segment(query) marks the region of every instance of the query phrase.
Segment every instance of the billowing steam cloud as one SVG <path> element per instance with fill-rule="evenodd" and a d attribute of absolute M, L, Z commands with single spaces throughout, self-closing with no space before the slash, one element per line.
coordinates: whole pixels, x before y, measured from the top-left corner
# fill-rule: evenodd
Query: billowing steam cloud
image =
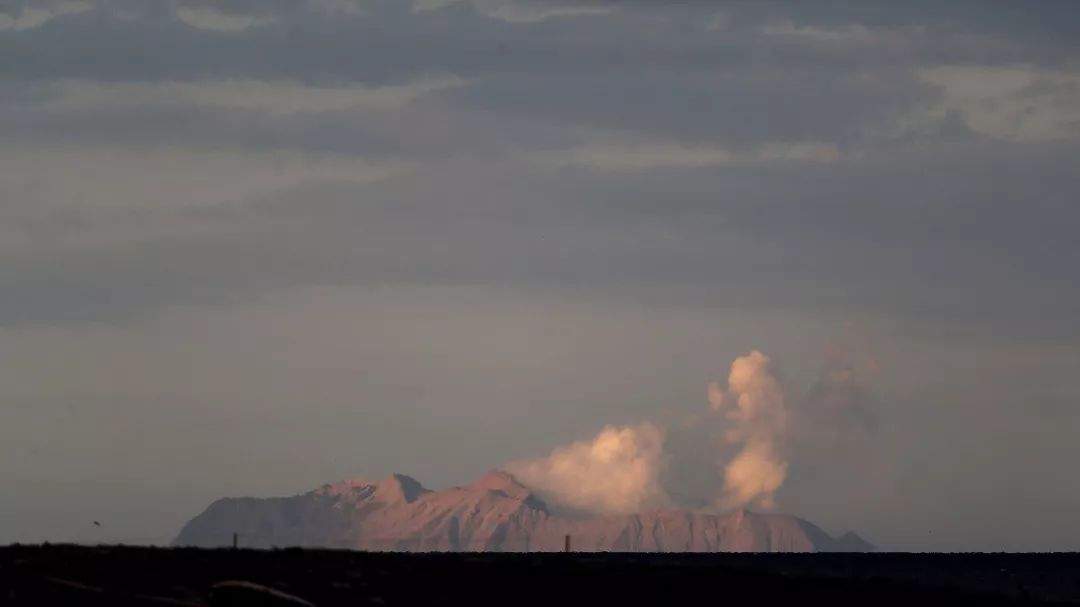
<path fill-rule="evenodd" d="M 707 385 L 710 405 L 714 411 L 722 412 L 732 425 L 724 435 L 726 442 L 742 446 L 737 455 L 723 466 L 723 490 L 718 505 L 725 509 L 748 506 L 772 509 L 775 505 L 774 494 L 786 478 L 788 464 L 782 452 L 786 436 L 789 416 L 783 389 L 772 369 L 771 359 L 756 350 L 735 360 L 731 367 L 726 392 L 716 381 Z"/>
<path fill-rule="evenodd" d="M 876 419 L 871 414 L 869 394 L 846 359 L 827 364 L 807 394 L 792 399 L 777 374 L 770 358 L 756 350 L 733 360 L 725 385 L 710 381 L 706 389 L 711 414 L 695 415 L 668 426 L 672 442 L 665 447 L 666 429 L 652 422 L 633 426 L 606 426 L 595 438 L 556 448 L 548 457 L 511 463 L 505 468 L 552 506 L 578 511 L 621 515 L 675 504 L 724 510 L 746 507 L 768 510 L 776 508 L 776 493 L 788 477 L 789 461 L 795 451 L 803 454 L 815 451 L 815 445 L 838 444 L 838 438 L 851 436 L 853 430 L 870 428 Z"/>
<path fill-rule="evenodd" d="M 530 487 L 551 504 L 582 511 L 610 513 L 634 513 L 647 509 L 669 505 L 670 501 L 659 480 L 664 463 L 663 445 L 664 431 L 650 422 L 634 426 L 606 426 L 592 441 L 580 441 L 555 449 L 548 457 L 510 463 L 505 468 L 521 482 Z"/>

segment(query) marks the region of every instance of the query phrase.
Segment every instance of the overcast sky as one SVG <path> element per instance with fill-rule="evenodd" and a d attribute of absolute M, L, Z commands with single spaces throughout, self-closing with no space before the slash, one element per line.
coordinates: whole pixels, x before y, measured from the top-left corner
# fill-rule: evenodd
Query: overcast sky
<path fill-rule="evenodd" d="M 843 368 L 855 417 L 833 416 L 827 437 L 796 449 L 777 506 L 835 531 L 854 529 L 885 548 L 964 550 L 1080 549 L 1080 314 L 1080 6 L 1073 2 L 835 2 L 567 3 L 520 0 L 0 0 L 0 541 L 169 541 L 185 521 L 221 495 L 291 495 L 346 476 L 408 473 L 433 489 L 467 482 L 494 466 L 592 436 L 606 424 L 657 423 L 669 428 L 673 451 L 706 402 L 705 382 L 725 376 L 732 359 L 756 348 L 773 358 L 795 400 L 813 404 L 824 376 Z"/>

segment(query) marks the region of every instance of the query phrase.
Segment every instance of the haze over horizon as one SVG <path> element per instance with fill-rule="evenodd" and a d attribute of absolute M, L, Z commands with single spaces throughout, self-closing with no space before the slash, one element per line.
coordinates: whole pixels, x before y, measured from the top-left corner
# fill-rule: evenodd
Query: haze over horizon
<path fill-rule="evenodd" d="M 1070 2 L 693 2 L 680 5 L 523 0 L 13 0 L 0 3 L 0 493 L 0 542 L 167 543 L 188 519 L 222 496 L 293 495 L 343 478 L 407 474 L 436 489 L 468 483 L 503 466 L 527 485 L 570 508 L 618 514 L 662 505 L 791 513 L 833 532 L 851 529 L 883 548 L 899 550 L 1079 550 L 1080 383 L 1080 204 L 1080 6 Z"/>

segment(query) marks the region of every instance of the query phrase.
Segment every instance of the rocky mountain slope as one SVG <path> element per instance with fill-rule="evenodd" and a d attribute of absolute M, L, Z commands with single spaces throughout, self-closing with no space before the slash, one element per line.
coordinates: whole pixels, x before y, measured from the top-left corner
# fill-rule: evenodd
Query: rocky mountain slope
<path fill-rule="evenodd" d="M 575 551 L 678 552 L 820 552 L 873 550 L 872 546 L 851 532 L 837 539 L 807 521 L 788 515 L 755 513 L 743 510 L 720 514 L 671 509 L 634 514 L 572 518 L 553 513 L 543 501 L 505 472 L 494 470 L 470 485 L 432 492 L 410 477 L 396 474 L 382 481 L 343 481 L 300 495 L 282 498 L 229 498 L 218 500 L 184 526 L 173 544 L 199 546 L 228 546 L 237 532 L 243 547 L 301 546 L 406 551 L 562 551 L 567 534 Z"/>

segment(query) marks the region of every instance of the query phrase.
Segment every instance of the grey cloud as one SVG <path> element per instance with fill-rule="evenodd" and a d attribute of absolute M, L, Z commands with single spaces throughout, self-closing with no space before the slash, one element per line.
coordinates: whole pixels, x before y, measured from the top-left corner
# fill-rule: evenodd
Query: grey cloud
<path fill-rule="evenodd" d="M 823 367 L 821 374 L 809 391 L 801 405 L 805 409 L 801 412 L 811 419 L 815 420 L 824 431 L 832 434 L 832 441 L 846 441 L 851 433 L 877 433 L 881 424 L 879 415 L 875 409 L 875 398 L 859 376 L 860 372 L 852 364 L 845 361 L 833 361 Z"/>
<path fill-rule="evenodd" d="M 166 237 L 88 246 L 55 247 L 11 255 L 5 282 L 14 296 L 5 302 L 7 318 L 64 316 L 53 307 L 97 298 L 73 296 L 105 284 L 112 297 L 82 310 L 85 317 L 163 304 L 185 294 L 246 293 L 306 284 L 444 284 L 585 285 L 650 293 L 661 289 L 696 290 L 719 300 L 734 286 L 739 300 L 782 307 L 825 306 L 842 310 L 883 310 L 931 327 L 944 323 L 973 334 L 989 325 L 1002 334 L 1076 335 L 1070 312 L 1076 296 L 1067 282 L 1076 252 L 1061 216 L 1068 198 L 1053 196 L 1017 204 L 1011 199 L 1031 190 L 1032 183 L 986 184 L 986 197 L 955 185 L 985 179 L 987 164 L 944 165 L 932 170 L 924 161 L 878 174 L 857 163 L 796 169 L 742 168 L 683 172 L 676 183 L 626 175 L 616 183 L 585 171 L 555 171 L 547 178 L 513 163 L 460 162 L 441 169 L 364 186 L 299 184 L 282 192 L 224 206 L 143 214 L 142 232 L 160 223 Z M 1075 187 L 1066 162 L 1057 169 L 1061 189 Z M 50 261 L 58 267 L 45 276 L 30 271 Z M 1030 159 L 1044 167 L 1039 179 L 1051 176 L 1049 159 Z M 971 214 L 979 214 L 981 230 L 972 232 Z M 504 177 L 482 181 L 494 171 Z"/>
<path fill-rule="evenodd" d="M 236 100 L 201 99 L 203 92 L 214 93 L 223 84 L 242 89 L 247 83 L 224 80 L 202 80 L 191 82 L 102 84 L 103 94 L 76 94 L 69 100 L 59 91 L 83 88 L 87 81 L 68 80 L 28 85 L 0 85 L 0 124 L 15 141 L 90 144 L 117 146 L 171 146 L 259 151 L 271 149 L 343 154 L 366 158 L 431 159 L 467 154 L 492 155 L 515 149 L 547 149 L 567 146 L 580 139 L 573 128 L 541 123 L 527 116 L 495 115 L 480 109 L 448 104 L 446 97 L 452 89 L 470 84 L 451 75 L 435 75 L 399 85 L 360 87 L 334 85 L 312 86 L 292 81 L 271 81 L 248 92 L 232 91 Z M 108 100 L 123 97 L 127 89 L 153 91 L 163 89 L 150 98 L 112 105 Z M 262 88 L 281 91 L 285 98 L 275 103 L 261 100 Z M 167 98 L 168 88 L 185 87 L 193 90 L 189 98 Z M 309 111 L 285 111 L 307 102 Z M 358 87 L 357 100 L 349 98 Z"/>
<path fill-rule="evenodd" d="M 89 11 L 93 8 L 93 4 L 88 0 L 36 0 L 32 2 L 20 0 L 6 2 L 0 8 L 0 31 L 18 31 L 33 30 L 43 26 L 56 19 L 61 19 Z"/>
<path fill-rule="evenodd" d="M 878 123 L 919 100 L 922 87 L 901 73 L 891 78 L 879 77 L 871 79 L 855 74 L 797 69 L 755 69 L 734 65 L 719 70 L 679 71 L 626 66 L 601 78 L 587 74 L 573 75 L 505 77 L 478 82 L 475 86 L 449 93 L 450 98 L 460 98 L 462 103 L 508 113 L 534 114 L 553 122 L 570 122 L 586 127 L 672 136 L 689 141 L 753 142 L 826 139 L 832 141 L 857 140 L 866 126 Z M 552 95 L 550 91 L 572 91 L 573 95 Z"/>
<path fill-rule="evenodd" d="M 732 32 L 715 33 L 704 26 L 711 12 L 698 9 L 672 9 L 660 19 L 646 10 L 622 10 L 599 18 L 546 20 L 538 23 L 516 23 L 487 18 L 463 3 L 439 10 L 414 13 L 404 1 L 365 4 L 363 17 L 341 18 L 325 11 L 297 9 L 293 3 L 255 7 L 214 3 L 224 11 L 274 18 L 276 24 L 226 35 L 187 27 L 165 3 L 110 4 L 39 29 L 33 35 L 11 34 L 0 37 L 0 47 L 12 61 L 0 72 L 11 77 L 87 77 L 117 79 L 191 78 L 200 75 L 307 78 L 325 76 L 372 82 L 390 81 L 425 71 L 447 71 L 467 77 L 495 73 L 586 73 L 606 68 L 660 67 L 667 65 L 704 70 L 770 64 L 801 68 L 834 66 L 842 70 L 923 63 L 971 63 L 1045 62 L 1053 60 L 1029 52 L 1027 43 L 1003 48 L 996 30 L 968 45 L 939 46 L 949 30 L 901 55 L 860 48 L 857 63 L 850 54 L 819 53 L 802 45 L 786 46 L 759 34 L 760 26 L 768 21 L 768 14 L 737 19 Z M 758 12 L 739 3 L 734 12 Z M 142 59 L 136 64 L 127 60 L 135 51 Z M 133 11 L 134 18 L 119 18 Z M 93 55 L 93 61 L 76 59 Z M 312 2 L 295 5 L 311 8 Z"/>

